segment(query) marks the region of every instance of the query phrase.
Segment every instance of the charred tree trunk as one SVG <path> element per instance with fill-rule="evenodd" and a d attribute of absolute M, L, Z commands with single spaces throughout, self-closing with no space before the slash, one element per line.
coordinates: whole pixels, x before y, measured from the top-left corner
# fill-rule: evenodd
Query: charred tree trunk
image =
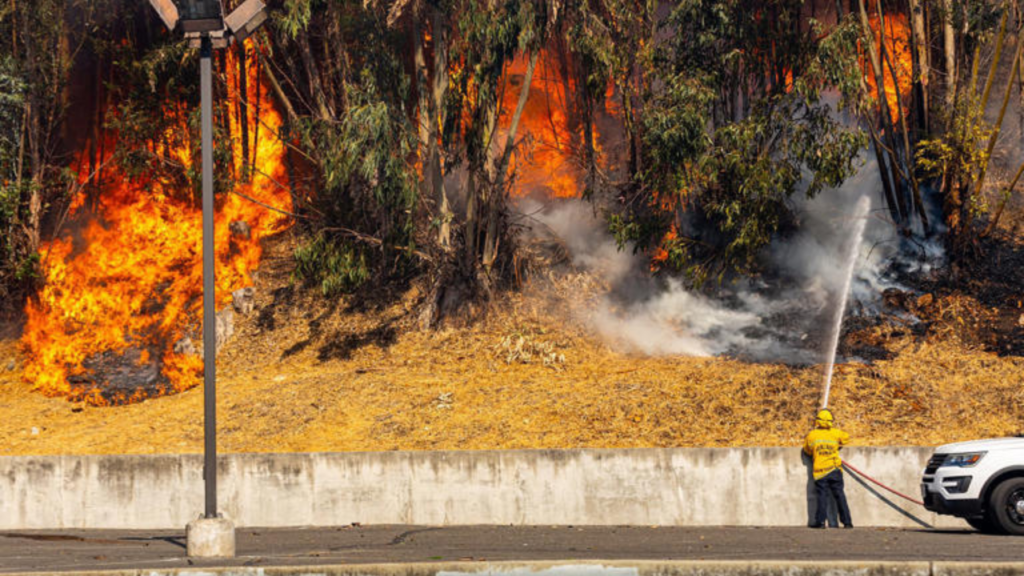
<path fill-rule="evenodd" d="M 897 109 L 903 141 L 905 179 L 909 182 L 912 195 L 910 200 L 921 221 L 924 231 L 928 234 L 929 224 L 927 214 L 924 208 L 923 201 L 915 172 L 915 159 L 911 140 L 906 120 L 907 114 L 904 110 L 901 96 L 897 87 L 896 95 Z M 881 4 L 881 0 L 877 0 L 877 7 L 880 21 L 880 43 L 882 48 L 883 64 L 888 66 L 893 79 L 894 86 L 899 87 L 899 70 L 895 67 L 886 47 L 885 28 Z M 911 211 L 907 210 L 908 220 Z"/>
<path fill-rule="evenodd" d="M 254 89 L 255 95 L 253 106 L 253 116 L 254 120 L 253 125 L 253 138 L 250 156 L 250 165 L 248 170 L 250 175 L 255 174 L 257 161 L 259 145 L 261 117 L 261 83 L 259 80 L 261 77 L 261 62 L 257 56 L 254 63 L 255 72 L 254 77 L 256 81 Z"/>
<path fill-rule="evenodd" d="M 585 86 L 582 93 L 583 148 L 583 159 L 586 172 L 583 195 L 588 198 L 594 191 L 597 181 L 597 162 L 594 138 L 594 100 Z"/>
<path fill-rule="evenodd" d="M 888 141 L 888 146 L 881 145 L 881 135 L 876 135 L 876 145 L 887 150 L 889 165 L 893 186 L 893 200 L 895 204 L 895 210 L 890 210 L 898 215 L 896 225 L 902 230 L 906 231 L 909 215 L 899 185 L 899 171 L 900 159 L 897 152 L 897 145 L 893 134 L 894 128 L 884 90 L 884 71 L 881 63 L 882 47 L 875 47 L 874 33 L 871 28 L 864 0 L 859 0 L 859 13 L 865 39 L 868 45 L 867 51 L 872 72 L 875 79 L 876 94 L 878 98 L 878 110 L 881 127 Z M 885 27 L 880 19 L 879 26 L 880 30 Z M 884 36 L 880 36 L 884 41 Z"/>

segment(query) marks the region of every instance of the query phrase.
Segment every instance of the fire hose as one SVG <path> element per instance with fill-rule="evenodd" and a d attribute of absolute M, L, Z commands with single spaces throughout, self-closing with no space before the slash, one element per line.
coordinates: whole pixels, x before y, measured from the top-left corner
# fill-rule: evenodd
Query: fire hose
<path fill-rule="evenodd" d="M 898 491 L 878 481 L 855 467 L 844 461 L 842 466 L 850 470 L 859 476 L 896 495 L 909 501 L 924 507 L 924 503 Z"/>

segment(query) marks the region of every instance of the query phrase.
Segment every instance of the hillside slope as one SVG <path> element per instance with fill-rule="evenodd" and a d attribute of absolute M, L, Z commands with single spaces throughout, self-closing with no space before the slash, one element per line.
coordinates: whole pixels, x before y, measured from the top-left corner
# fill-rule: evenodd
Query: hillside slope
<path fill-rule="evenodd" d="M 613 447 L 798 445 L 812 420 L 819 394 L 821 367 L 746 362 L 730 358 L 646 357 L 613 351 L 566 311 L 588 280 L 584 275 L 563 277 L 559 291 L 510 296 L 485 323 L 426 332 L 416 329 L 415 306 L 421 296 L 416 286 L 374 301 L 353 297 L 327 302 L 316 293 L 290 284 L 290 238 L 272 242 L 256 283 L 256 311 L 236 321 L 236 333 L 219 357 L 219 447 L 226 452 L 422 450 Z M 984 307 L 972 297 L 956 294 L 913 299 L 908 305 L 926 319 L 927 330 L 908 330 L 894 323 L 872 323 L 846 333 L 846 347 L 866 342 L 885 351 L 873 364 L 847 363 L 837 366 L 831 401 L 840 424 L 861 445 L 927 445 L 1024 431 L 1024 357 L 998 354 L 969 336 L 984 320 Z M 21 358 L 14 332 L 0 340 L 0 454 L 188 453 L 202 450 L 202 388 L 121 407 L 95 407 L 42 396 L 20 378 Z"/>

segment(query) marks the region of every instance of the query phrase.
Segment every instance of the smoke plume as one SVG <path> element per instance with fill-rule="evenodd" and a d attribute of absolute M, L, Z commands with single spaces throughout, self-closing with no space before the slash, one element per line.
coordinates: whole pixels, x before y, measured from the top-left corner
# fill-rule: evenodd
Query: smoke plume
<path fill-rule="evenodd" d="M 676 279 L 652 279 L 646 271 L 650 261 L 644 254 L 634 254 L 631 246 L 621 251 L 590 204 L 577 200 L 552 202 L 546 205 L 524 200 L 519 207 L 557 235 L 570 251 L 574 265 L 602 278 L 611 289 L 586 307 L 583 320 L 608 343 L 620 350 L 649 355 L 680 355 L 703 356 L 726 354 L 753 360 L 771 360 L 798 363 L 816 363 L 822 360 L 828 327 L 843 280 L 841 259 L 848 249 L 854 206 L 863 195 L 872 201 L 863 241 L 857 258 L 848 308 L 875 314 L 881 307 L 883 290 L 899 286 L 897 278 L 900 273 L 927 271 L 927 262 L 942 253 L 935 245 L 908 246 L 895 232 L 879 199 L 880 181 L 875 163 L 862 161 L 861 169 L 840 188 L 827 190 L 810 199 L 801 196 L 792 200 L 798 223 L 796 234 L 774 241 L 763 254 L 765 276 L 738 280 L 714 289 L 713 295 L 695 292 Z"/>

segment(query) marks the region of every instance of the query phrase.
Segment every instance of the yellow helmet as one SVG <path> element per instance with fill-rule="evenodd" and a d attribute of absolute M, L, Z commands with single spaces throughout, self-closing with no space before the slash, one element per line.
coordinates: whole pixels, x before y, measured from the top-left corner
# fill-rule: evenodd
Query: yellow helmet
<path fill-rule="evenodd" d="M 828 429 L 832 427 L 834 419 L 832 413 L 827 409 L 822 409 L 817 413 L 815 423 L 817 427 L 821 428 Z"/>

